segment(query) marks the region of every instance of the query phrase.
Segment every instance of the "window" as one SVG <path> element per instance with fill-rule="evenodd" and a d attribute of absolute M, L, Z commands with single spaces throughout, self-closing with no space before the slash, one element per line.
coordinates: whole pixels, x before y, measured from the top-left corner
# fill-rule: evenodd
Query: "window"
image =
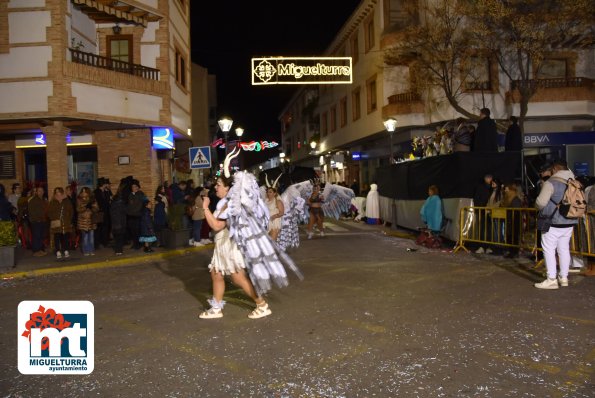
<path fill-rule="evenodd" d="M 354 121 L 358 120 L 361 116 L 361 99 L 360 88 L 358 87 L 357 89 L 353 90 L 352 95 L 352 120 Z"/>
<path fill-rule="evenodd" d="M 132 35 L 118 35 L 114 36 L 107 36 L 108 46 L 108 58 L 115 60 L 124 62 L 129 63 L 133 63 L 132 56 Z"/>
<path fill-rule="evenodd" d="M 539 70 L 537 74 L 537 79 L 545 79 L 564 78 L 568 77 L 567 68 L 567 59 L 547 59 L 546 57 L 543 61 Z"/>
<path fill-rule="evenodd" d="M 331 132 L 332 132 L 336 131 L 337 127 L 337 112 L 336 105 L 334 105 L 331 107 L 330 114 L 330 128 Z"/>
<path fill-rule="evenodd" d="M 465 88 L 468 90 L 492 90 L 491 65 L 489 58 L 480 56 L 469 56 L 467 62 L 468 62 L 467 71 L 465 79 Z"/>
<path fill-rule="evenodd" d="M 347 97 L 345 97 L 341 99 L 340 104 L 340 127 L 342 127 L 346 126 L 347 122 Z"/>
<path fill-rule="evenodd" d="M 0 154 L 0 179 L 16 179 L 16 173 L 15 152 L 13 151 L 2 151 Z"/>
<path fill-rule="evenodd" d="M 365 49 L 366 53 L 370 51 L 374 46 L 375 45 L 374 26 L 374 20 L 375 19 L 371 18 L 365 22 Z"/>
<path fill-rule="evenodd" d="M 328 131 L 328 116 L 327 112 L 324 112 L 321 117 L 321 136 L 323 137 L 327 135 Z"/>
<path fill-rule="evenodd" d="M 186 89 L 186 58 L 178 48 L 176 48 L 175 59 L 176 64 L 175 67 L 175 77 L 176 81 L 182 88 Z"/>
<path fill-rule="evenodd" d="M 367 112 L 370 113 L 376 110 L 377 108 L 377 93 L 376 76 L 372 77 L 374 78 L 368 79 L 368 80 L 366 84 L 367 88 Z"/>
<path fill-rule="evenodd" d="M 353 65 L 354 65 L 358 62 L 359 58 L 359 44 L 357 32 L 356 32 L 354 36 L 351 38 L 350 47 L 350 51 Z"/>

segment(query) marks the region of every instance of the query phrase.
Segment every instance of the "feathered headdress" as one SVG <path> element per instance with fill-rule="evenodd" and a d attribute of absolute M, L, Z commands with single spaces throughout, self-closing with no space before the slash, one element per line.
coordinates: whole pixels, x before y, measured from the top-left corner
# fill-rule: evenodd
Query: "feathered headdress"
<path fill-rule="evenodd" d="M 279 175 L 271 185 L 268 179 L 268 176 L 265 172 L 265 180 L 266 186 L 267 188 L 271 188 L 276 189 L 277 185 L 278 182 L 283 173 L 279 174 Z"/>
<path fill-rule="evenodd" d="M 231 160 L 239 155 L 240 151 L 238 147 L 234 147 L 234 148 L 226 157 L 223 164 L 224 174 L 226 178 L 230 178 L 231 174 L 229 167 Z"/>

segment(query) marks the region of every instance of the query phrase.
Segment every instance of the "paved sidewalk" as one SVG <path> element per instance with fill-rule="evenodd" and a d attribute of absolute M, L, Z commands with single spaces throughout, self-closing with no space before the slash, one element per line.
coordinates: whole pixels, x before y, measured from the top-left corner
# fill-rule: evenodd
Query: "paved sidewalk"
<path fill-rule="evenodd" d="M 187 254 L 195 251 L 206 250 L 212 248 L 214 244 L 210 244 L 200 247 L 195 247 L 187 246 L 174 249 L 154 248 L 152 253 L 145 253 L 142 249 L 136 250 L 125 248 L 123 255 L 116 256 L 112 247 L 96 249 L 94 256 L 84 256 L 79 249 L 74 249 L 70 251 L 70 257 L 66 259 L 57 260 L 54 254 L 50 252 L 45 256 L 41 257 L 34 257 L 31 250 L 18 247 L 16 251 L 16 266 L 11 268 L 0 265 L 0 279 L 27 277 L 59 273 L 120 266 L 141 263 L 147 261 L 152 261 L 156 259 Z"/>

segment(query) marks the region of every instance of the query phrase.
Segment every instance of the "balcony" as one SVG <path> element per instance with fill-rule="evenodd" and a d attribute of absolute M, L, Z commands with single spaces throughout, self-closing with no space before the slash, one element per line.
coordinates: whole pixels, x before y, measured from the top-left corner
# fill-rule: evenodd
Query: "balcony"
<path fill-rule="evenodd" d="M 537 90 L 531 98 L 529 102 L 548 102 L 571 101 L 595 101 L 595 88 L 593 80 L 585 77 L 574 77 L 570 78 L 536 79 L 528 81 Z M 510 85 L 510 90 L 507 94 L 507 99 L 514 103 L 519 102 L 520 96 L 518 89 L 521 81 L 513 80 Z"/>
<path fill-rule="evenodd" d="M 388 96 L 388 104 L 382 108 L 382 115 L 385 120 L 392 115 L 419 113 L 424 113 L 424 102 L 423 102 L 420 94 L 415 92 L 407 92 Z"/>
<path fill-rule="evenodd" d="M 91 53 L 84 52 L 70 48 L 69 48 L 72 62 L 119 72 L 141 77 L 141 78 L 155 80 L 159 81 L 159 70 L 132 63 L 116 60 Z"/>

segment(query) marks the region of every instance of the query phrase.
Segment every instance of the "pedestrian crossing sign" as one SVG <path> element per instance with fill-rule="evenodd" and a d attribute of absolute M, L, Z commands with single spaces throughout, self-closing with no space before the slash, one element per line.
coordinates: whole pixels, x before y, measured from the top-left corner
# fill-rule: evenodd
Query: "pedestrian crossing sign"
<path fill-rule="evenodd" d="M 192 169 L 196 169 L 211 168 L 211 155 L 209 145 L 204 147 L 193 147 L 189 148 L 189 152 L 190 168 Z"/>

